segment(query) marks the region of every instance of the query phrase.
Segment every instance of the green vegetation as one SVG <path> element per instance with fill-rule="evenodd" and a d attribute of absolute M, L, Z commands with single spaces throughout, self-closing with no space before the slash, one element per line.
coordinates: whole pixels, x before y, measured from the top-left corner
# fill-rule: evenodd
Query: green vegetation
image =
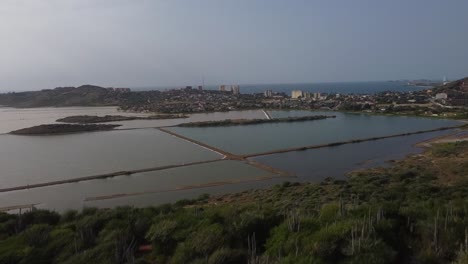
<path fill-rule="evenodd" d="M 21 129 L 10 132 L 10 134 L 21 135 L 42 135 L 63 134 L 83 132 L 102 131 L 111 130 L 121 125 L 99 124 L 80 125 L 76 124 L 49 124 L 47 125 L 41 125 L 28 128 Z"/>
<path fill-rule="evenodd" d="M 313 116 L 293 117 L 282 118 L 264 119 L 230 119 L 215 121 L 206 121 L 194 122 L 184 123 L 177 126 L 184 127 L 206 127 L 225 126 L 248 125 L 258 124 L 271 123 L 299 122 L 307 121 L 318 120 L 329 118 L 335 118 L 336 116 L 312 115 Z"/>
<path fill-rule="evenodd" d="M 468 263 L 468 142 L 437 145 L 421 155 L 417 155 L 395 163 L 393 167 L 357 171 L 350 174 L 347 181 L 328 179 L 319 184 L 286 183 L 262 190 L 254 190 L 217 197 L 202 196 L 194 200 L 183 200 L 174 204 L 145 208 L 85 209 L 81 212 L 70 211 L 61 215 L 53 212 L 38 210 L 20 215 L 0 214 L 0 263 L 237 263 L 459 263 Z M 141 246 L 152 245 L 152 251 L 138 250 Z"/>
<path fill-rule="evenodd" d="M 141 120 L 152 120 L 169 119 L 186 118 L 189 116 L 178 114 L 160 114 L 162 115 L 140 116 L 124 116 L 116 115 L 94 116 L 85 115 L 71 116 L 67 117 L 56 120 L 57 122 L 72 123 L 77 123 L 84 124 L 93 123 L 116 122 L 120 121 Z"/>
<path fill-rule="evenodd" d="M 51 106 L 55 107 L 76 106 L 116 106 L 122 99 L 126 97 L 126 93 L 116 92 L 113 90 L 91 85 L 84 85 L 76 88 L 72 87 L 61 87 L 53 89 L 47 89 L 39 91 L 21 92 L 16 92 L 0 94 L 0 105 L 23 108 L 38 107 L 46 107 Z"/>

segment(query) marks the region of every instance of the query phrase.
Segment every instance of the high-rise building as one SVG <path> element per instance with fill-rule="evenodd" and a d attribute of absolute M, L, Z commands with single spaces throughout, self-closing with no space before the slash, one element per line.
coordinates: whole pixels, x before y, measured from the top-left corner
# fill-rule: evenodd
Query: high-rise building
<path fill-rule="evenodd" d="M 291 98 L 295 99 L 302 98 L 303 96 L 303 91 L 299 90 L 293 90 L 291 93 Z"/>
<path fill-rule="evenodd" d="M 231 88 L 231 92 L 234 94 L 240 94 L 240 89 L 239 85 L 232 85 Z"/>
<path fill-rule="evenodd" d="M 273 95 L 273 94 L 272 90 L 267 90 L 264 92 L 264 96 L 267 97 L 272 97 Z"/>
<path fill-rule="evenodd" d="M 219 87 L 219 91 L 226 91 L 226 85 L 220 85 Z"/>
<path fill-rule="evenodd" d="M 442 82 L 443 85 L 445 85 L 449 83 L 445 75 Z"/>
<path fill-rule="evenodd" d="M 468 82 L 466 81 L 462 82 L 462 83 L 460 87 L 462 91 L 467 92 L 468 92 Z"/>
<path fill-rule="evenodd" d="M 203 90 L 203 86 L 201 85 L 199 85 L 198 88 L 199 91 L 202 91 Z"/>

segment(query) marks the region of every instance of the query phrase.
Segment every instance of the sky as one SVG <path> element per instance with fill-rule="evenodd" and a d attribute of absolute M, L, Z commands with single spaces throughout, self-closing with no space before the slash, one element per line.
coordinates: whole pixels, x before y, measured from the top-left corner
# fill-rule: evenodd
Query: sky
<path fill-rule="evenodd" d="M 440 79 L 444 76 L 453 79 L 468 76 L 468 1 L 464 0 L 340 0 L 86 0 L 0 0 L 0 92 L 18 90 L 36 90 L 61 86 L 78 86 L 82 84 L 93 84 L 109 87 L 179 86 L 205 84 L 234 84 L 291 83 L 360 81 L 431 78 Z"/>

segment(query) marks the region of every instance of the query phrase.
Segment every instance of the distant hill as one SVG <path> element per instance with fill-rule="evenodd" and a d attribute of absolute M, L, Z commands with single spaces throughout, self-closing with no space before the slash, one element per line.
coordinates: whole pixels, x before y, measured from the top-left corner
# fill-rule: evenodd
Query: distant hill
<path fill-rule="evenodd" d="M 450 82 L 444 85 L 441 85 L 434 88 L 433 90 L 437 92 L 450 91 L 461 91 L 461 88 L 460 88 L 464 82 L 467 83 L 468 83 L 468 77 L 465 77 L 465 78 Z"/>
<path fill-rule="evenodd" d="M 0 94 L 0 105 L 14 107 L 26 108 L 35 107 L 45 107 L 54 106 L 58 107 L 73 106 L 106 106 L 117 105 L 125 93 L 121 91 L 117 91 L 112 88 L 107 88 L 91 85 L 84 85 L 77 87 L 60 87 L 53 89 L 48 89 L 39 91 L 23 92 Z"/>

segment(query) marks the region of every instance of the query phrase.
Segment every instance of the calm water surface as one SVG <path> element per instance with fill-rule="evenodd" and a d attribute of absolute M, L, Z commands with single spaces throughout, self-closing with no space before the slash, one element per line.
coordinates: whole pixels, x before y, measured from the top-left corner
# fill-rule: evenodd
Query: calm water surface
<path fill-rule="evenodd" d="M 364 138 L 390 135 L 431 129 L 459 124 L 459 122 L 448 120 L 411 117 L 381 116 L 362 114 L 353 114 L 333 112 L 287 111 L 272 111 L 274 117 L 294 116 L 315 114 L 336 115 L 336 118 L 303 122 L 262 124 L 242 126 L 198 128 L 178 127 L 169 128 L 173 131 L 227 151 L 238 154 L 257 153 L 279 149 L 315 145 Z"/>
<path fill-rule="evenodd" d="M 23 109 L 4 107 L 0 107 L 0 134 L 5 133 L 24 128 L 45 124 L 50 124 L 57 123 L 56 120 L 65 117 L 77 115 L 95 115 L 99 116 L 110 115 L 137 116 L 147 116 L 152 115 L 147 113 L 131 113 L 118 111 L 117 107 L 74 107 L 52 108 L 31 108 Z M 218 120 L 242 118 L 266 118 L 261 110 L 246 110 L 244 111 L 218 112 L 193 114 L 187 118 L 177 119 L 155 120 L 138 120 L 114 122 L 108 124 L 119 124 L 122 126 L 117 129 L 140 128 L 144 128 L 175 125 L 186 122 Z"/>
<path fill-rule="evenodd" d="M 218 154 L 154 129 L 144 129 L 140 130 L 133 130 L 100 132 L 47 136 L 34 136 L 0 135 L 0 165 L 1 171 L 0 184 L 1 188 L 73 178 L 121 171 L 147 168 L 220 158 Z"/>
<path fill-rule="evenodd" d="M 107 204 L 113 202 L 109 200 L 84 202 L 86 198 L 102 196 L 130 194 L 142 192 L 150 192 L 146 195 L 126 196 L 114 199 L 127 201 L 118 205 L 135 205 L 132 200 L 144 199 L 148 196 L 164 195 L 167 191 L 175 191 L 171 196 L 175 199 L 172 202 L 182 198 L 183 196 L 177 196 L 177 193 L 185 192 L 175 190 L 192 186 L 219 183 L 229 181 L 251 181 L 261 177 L 269 177 L 273 176 L 272 174 L 238 161 L 221 161 L 212 163 L 196 165 L 189 167 L 184 167 L 173 169 L 135 174 L 128 176 L 122 176 L 97 180 L 87 181 L 12 192 L 0 193 L 0 207 L 16 205 L 37 204 L 41 208 L 48 208 L 62 211 L 68 209 L 80 209 L 85 204 Z M 151 199 L 146 202 L 150 204 L 159 204 L 163 202 L 156 199 Z M 187 190 L 188 194 L 193 192 L 191 190 Z"/>
<path fill-rule="evenodd" d="M 108 115 L 122 115 L 131 116 L 140 115 L 142 114 L 126 113 L 117 111 L 117 107 L 67 107 L 55 108 L 51 107 L 47 108 L 30 108 L 22 109 L 6 107 L 0 107 L 0 133 L 6 133 L 20 129 L 39 125 L 56 123 L 56 120 L 64 117 L 76 115 L 97 115 L 101 116 Z"/>
<path fill-rule="evenodd" d="M 297 180 L 302 181 L 319 182 L 327 177 L 331 177 L 339 179 L 344 179 L 346 173 L 356 169 L 361 169 L 389 165 L 388 161 L 402 159 L 407 155 L 421 152 L 423 150 L 414 146 L 416 143 L 436 137 L 452 133 L 456 130 L 448 130 L 387 139 L 375 141 L 371 141 L 354 144 L 350 144 L 333 147 L 307 150 L 255 157 L 254 160 L 287 171 L 293 172 L 298 176 Z"/>
<path fill-rule="evenodd" d="M 359 168 L 386 165 L 385 160 L 401 158 L 410 153 L 417 153 L 421 150 L 411 145 L 423 140 L 451 132 L 444 131 L 327 148 L 257 157 L 255 160 L 297 174 L 297 179 L 283 178 L 254 182 L 256 178 L 272 174 L 240 162 L 223 161 L 188 167 L 68 184 L 4 193 L 0 193 L 0 207 L 36 203 L 40 203 L 39 207 L 61 210 L 72 208 L 78 209 L 85 206 L 112 207 L 122 205 L 146 206 L 175 201 L 182 198 L 193 198 L 202 193 L 218 194 L 241 191 L 252 188 L 263 188 L 286 180 L 295 181 L 319 181 L 328 176 L 340 178 L 347 172 Z M 218 120 L 240 118 L 266 118 L 261 110 L 216 113 L 195 114 L 186 119 L 116 122 L 124 128 L 147 128 L 141 129 L 48 136 L 28 136 L 0 135 L 0 188 L 51 181 L 99 174 L 221 158 L 218 154 L 149 127 L 173 125 L 183 122 Z M 328 143 L 346 140 L 411 132 L 459 124 L 455 121 L 408 117 L 375 116 L 326 112 L 292 111 L 271 111 L 272 116 L 279 117 L 319 114 L 337 115 L 337 118 L 309 122 L 208 128 L 170 128 L 178 133 L 234 153 L 253 153 L 285 148 Z M 46 123 L 53 123 L 56 119 L 72 115 L 136 114 L 118 112 L 115 107 L 79 108 L 57 108 L 23 109 L 0 108 L 0 133 Z M 203 185 L 232 180 L 251 181 L 220 186 L 181 190 L 177 189 L 189 186 Z M 86 197 L 117 195 L 140 192 L 150 193 L 130 196 L 116 196 L 112 199 L 85 201 Z"/>

